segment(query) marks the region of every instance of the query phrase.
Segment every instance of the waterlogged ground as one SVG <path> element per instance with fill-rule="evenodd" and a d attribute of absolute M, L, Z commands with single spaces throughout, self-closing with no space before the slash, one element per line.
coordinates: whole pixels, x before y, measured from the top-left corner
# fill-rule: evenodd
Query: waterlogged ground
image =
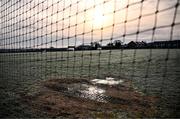
<path fill-rule="evenodd" d="M 90 117 L 97 118 L 115 118 L 138 117 L 154 117 L 158 112 L 156 108 L 156 104 L 158 101 L 158 97 L 152 96 L 146 96 L 134 89 L 130 81 L 121 80 L 121 82 L 112 84 L 101 82 L 103 83 L 97 82 L 92 81 L 94 80 L 80 79 L 52 79 L 41 82 L 39 86 L 39 90 L 33 93 L 29 94 L 25 92 L 21 92 L 22 103 L 28 105 L 31 109 L 41 113 L 42 112 L 50 117 L 58 117 L 58 116 L 62 117 L 75 118 L 73 117 L 80 118 L 86 118 Z M 114 79 L 110 80 L 113 82 L 119 82 Z"/>
<path fill-rule="evenodd" d="M 148 50 L 124 50 L 122 53 L 120 50 L 106 51 L 78 51 L 43 53 L 18 53 L 0 54 L 0 89 L 1 93 L 0 100 L 0 117 L 62 117 L 86 117 L 94 115 L 97 117 L 109 116 L 110 117 L 169 117 L 180 117 L 179 111 L 180 105 L 179 101 L 180 95 L 180 49 L 171 49 L 168 54 L 168 49 L 156 49 L 151 52 Z M 81 105 L 78 112 L 70 109 L 79 107 Z M 148 113 L 146 109 L 153 113 Z M 80 81 L 74 82 L 75 79 Z"/>

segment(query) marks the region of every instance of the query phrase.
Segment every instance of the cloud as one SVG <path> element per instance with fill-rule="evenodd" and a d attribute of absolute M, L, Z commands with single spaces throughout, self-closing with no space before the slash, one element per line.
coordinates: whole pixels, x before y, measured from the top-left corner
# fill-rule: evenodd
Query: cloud
<path fill-rule="evenodd" d="M 132 0 L 128 3 L 127 1 L 119 0 L 99 0 L 98 2 L 94 2 L 90 0 L 55 0 L 51 1 L 43 0 L 14 0 L 12 1 L 1 1 L 1 12 L 2 10 L 1 19 L 1 29 L 2 27 L 1 36 L 1 42 L 0 40 L 1 47 L 5 45 L 8 47 L 14 47 L 18 48 L 23 47 L 37 47 L 52 46 L 62 47 L 75 44 L 79 45 L 84 42 L 89 44 L 92 40 L 94 41 L 107 40 L 112 38 L 117 39 L 121 39 L 124 34 L 126 35 L 125 42 L 129 42 L 131 40 L 135 40 L 137 31 L 139 31 L 139 35 L 137 40 L 142 40 L 151 41 L 153 28 L 156 27 L 155 34 L 156 40 L 169 40 L 171 33 L 171 26 L 175 12 L 175 7 L 174 7 L 178 0 L 163 0 L 157 5 L 157 0 L 147 0 L 142 3 L 138 0 Z M 174 35 L 173 39 L 179 39 L 179 25 L 175 26 L 173 35 Z M 180 23 L 180 11 L 179 8 L 176 17 L 176 23 Z M 100 15 L 103 15 L 98 17 L 96 12 L 101 10 Z M 156 9 L 158 5 L 159 11 L 155 16 Z M 108 18 L 106 22 L 104 18 Z M 160 29 L 157 27 L 163 27 Z M 63 45 L 61 44 L 63 39 Z M 130 36 L 127 34 L 132 34 Z"/>

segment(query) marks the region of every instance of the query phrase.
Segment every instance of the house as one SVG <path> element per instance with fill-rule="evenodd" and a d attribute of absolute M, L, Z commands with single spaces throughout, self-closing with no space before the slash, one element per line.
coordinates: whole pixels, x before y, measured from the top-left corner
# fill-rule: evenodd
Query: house
<path fill-rule="evenodd" d="M 127 44 L 127 48 L 136 48 L 137 46 L 136 42 L 132 41 Z"/>
<path fill-rule="evenodd" d="M 146 48 L 147 47 L 147 43 L 143 41 L 141 42 L 136 42 L 137 46 L 137 48 Z"/>
<path fill-rule="evenodd" d="M 141 42 L 136 42 L 132 41 L 127 44 L 127 48 L 146 48 L 147 47 L 147 43 L 143 41 Z"/>

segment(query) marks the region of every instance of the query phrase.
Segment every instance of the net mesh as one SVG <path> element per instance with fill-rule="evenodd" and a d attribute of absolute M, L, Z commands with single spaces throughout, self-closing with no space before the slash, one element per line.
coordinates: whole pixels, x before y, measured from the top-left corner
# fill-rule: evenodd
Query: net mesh
<path fill-rule="evenodd" d="M 35 81 L 46 79 L 66 78 L 79 79 L 85 78 L 90 80 L 96 78 L 100 79 L 113 78 L 132 81 L 135 86 L 145 94 L 150 95 L 155 94 L 164 100 L 156 106 L 163 112 L 157 116 L 165 117 L 174 116 L 179 116 L 178 110 L 180 105 L 178 100 L 179 98 L 180 84 L 179 80 L 180 64 L 179 66 L 180 56 L 179 52 L 180 44 L 179 40 L 180 24 L 180 15 L 179 0 L 25 0 L 2 0 L 1 3 L 0 25 L 1 29 L 0 36 L 0 78 L 2 90 L 14 90 L 17 92 L 27 85 Z"/>

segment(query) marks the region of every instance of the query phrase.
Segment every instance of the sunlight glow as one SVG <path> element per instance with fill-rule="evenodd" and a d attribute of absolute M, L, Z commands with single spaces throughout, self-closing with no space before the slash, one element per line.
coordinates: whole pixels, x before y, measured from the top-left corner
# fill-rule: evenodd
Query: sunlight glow
<path fill-rule="evenodd" d="M 96 8 L 94 12 L 93 23 L 94 26 L 98 28 L 102 27 L 105 20 L 106 20 L 103 14 L 103 12 L 101 8 Z"/>
<path fill-rule="evenodd" d="M 103 28 L 105 26 L 110 22 L 113 22 L 111 21 L 110 21 L 110 17 L 109 16 L 105 16 L 104 13 L 105 15 L 104 10 L 102 6 L 97 6 L 93 12 L 93 18 L 92 23 L 95 29 Z"/>

